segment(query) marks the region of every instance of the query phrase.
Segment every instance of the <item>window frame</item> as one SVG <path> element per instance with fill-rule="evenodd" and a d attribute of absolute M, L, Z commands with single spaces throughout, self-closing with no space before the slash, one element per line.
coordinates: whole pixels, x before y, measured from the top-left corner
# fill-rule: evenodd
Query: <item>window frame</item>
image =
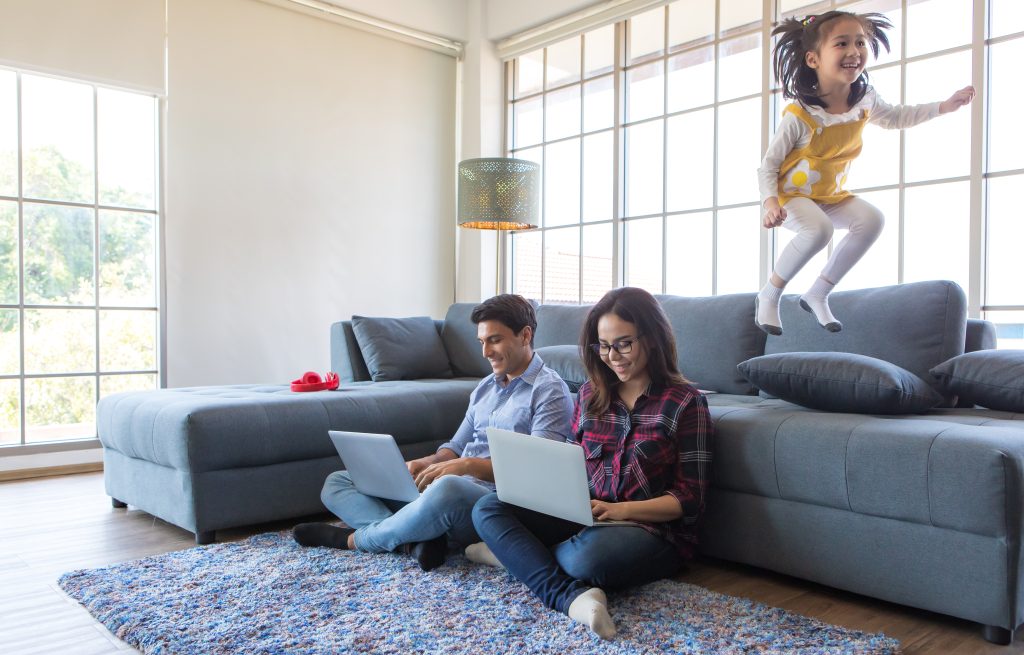
<path fill-rule="evenodd" d="M 626 281 L 625 229 L 630 221 L 645 217 L 624 217 L 624 135 L 626 127 L 648 121 L 666 121 L 673 116 L 714 107 L 716 124 L 713 207 L 671 213 L 667 206 L 667 160 L 663 160 L 662 212 L 650 216 L 661 216 L 662 293 L 668 283 L 666 268 L 668 249 L 666 218 L 704 211 L 713 211 L 712 255 L 712 293 L 718 293 L 718 211 L 749 206 L 749 202 L 726 206 L 718 204 L 718 111 L 721 106 L 760 96 L 762 104 L 761 153 L 765 150 L 773 133 L 777 114 L 784 104 L 772 80 L 770 54 L 773 43 L 770 33 L 776 18 L 801 14 L 811 8 L 815 13 L 857 5 L 860 0 L 824 0 L 780 14 L 778 0 L 764 0 L 761 22 L 721 33 L 721 0 L 715 2 L 715 35 L 642 59 L 643 63 L 661 60 L 667 90 L 669 59 L 691 49 L 715 47 L 715 94 L 713 104 L 660 115 L 640 121 L 625 122 L 625 73 L 638 64 L 626 64 L 629 18 L 652 10 L 649 4 L 615 20 L 614 82 L 615 114 L 612 128 L 615 165 L 612 224 L 612 284 L 619 287 Z M 858 192 L 894 190 L 898 193 L 899 215 L 887 217 L 897 230 L 898 282 L 905 281 L 905 257 L 909 251 L 904 232 L 907 189 L 954 182 L 966 182 L 969 190 L 967 299 L 969 316 L 977 318 L 1001 311 L 1024 311 L 1024 305 L 997 305 L 985 303 L 986 281 L 990 273 L 986 256 L 989 246 L 986 231 L 986 191 L 988 179 L 1024 174 L 1024 169 L 990 172 L 987 163 L 990 45 L 1024 38 L 1024 31 L 989 37 L 989 0 L 972 0 L 972 21 L 969 43 L 907 57 L 908 0 L 897 1 L 901 16 L 899 49 L 894 60 L 875 66 L 871 70 L 900 69 L 900 98 L 886 98 L 894 104 L 904 101 L 907 91 L 906 66 L 955 53 L 969 52 L 971 74 L 979 95 L 973 104 L 960 110 L 970 112 L 970 164 L 965 175 L 907 182 L 905 133 L 899 130 L 899 178 L 895 183 L 854 189 Z M 718 94 L 721 43 L 746 34 L 760 34 L 762 53 L 761 92 L 721 101 Z M 520 99 L 515 96 L 515 79 L 519 54 L 508 57 L 504 63 L 505 95 L 504 151 L 511 157 L 521 149 L 513 149 L 512 107 Z M 758 269 L 760 286 L 769 278 L 779 250 L 777 231 L 761 230 Z M 515 234 L 503 236 L 503 288 L 515 291 Z M 548 302 L 544 295 L 547 275 L 545 233 L 555 227 L 539 227 L 541 246 L 541 301 Z M 548 73 L 546 43 L 538 43 L 530 52 L 544 51 L 544 78 Z M 671 1 L 657 5 L 665 11 L 666 47 Z M 528 97 L 545 96 L 551 91 L 542 83 L 541 90 Z M 585 62 L 586 38 L 580 39 L 581 57 Z M 583 221 L 574 224 L 579 228 L 604 223 Z M 559 34 L 554 43 L 575 37 L 570 34 Z M 584 282 L 581 269 L 578 297 L 582 298 Z M 581 131 L 571 138 L 584 138 L 581 102 Z M 549 143 L 543 139 L 529 148 L 542 148 Z M 665 93 L 663 110 L 667 109 L 668 97 Z M 582 87 L 585 78 L 573 83 Z M 580 228 L 580 252 L 583 246 Z"/>
<path fill-rule="evenodd" d="M 165 98 L 155 92 L 116 86 L 91 80 L 5 65 L 0 70 L 11 72 L 16 76 L 15 106 L 17 139 L 17 195 L 0 195 L 0 200 L 17 205 L 18 303 L 0 303 L 0 310 L 18 311 L 18 374 L 0 373 L 0 382 L 17 380 L 19 400 L 19 442 L 0 445 L 0 456 L 38 454 L 94 448 L 99 446 L 98 434 L 49 440 L 26 441 L 30 427 L 27 422 L 26 381 L 59 378 L 91 378 L 93 382 L 93 405 L 103 397 L 102 378 L 136 375 L 152 375 L 157 389 L 165 385 L 165 333 L 163 269 L 164 217 L 163 168 Z M 92 203 L 29 197 L 25 195 L 25 186 L 23 129 L 24 111 L 22 80 L 25 75 L 88 86 L 91 92 L 92 114 Z M 92 223 L 92 302 L 88 304 L 27 303 L 25 273 L 26 252 L 25 218 L 26 206 L 63 207 L 89 211 Z M 153 99 L 153 148 L 154 194 L 152 208 L 130 207 L 100 203 L 100 94 L 102 90 L 133 94 Z M 128 305 L 103 304 L 101 288 L 101 230 L 104 213 L 152 216 L 153 254 L 153 304 Z M 64 309 L 92 313 L 91 323 L 94 330 L 92 368 L 87 372 L 26 372 L 26 311 Z M 154 327 L 153 354 L 154 368 L 106 370 L 101 366 L 102 314 L 112 312 L 127 311 L 152 314 Z"/>

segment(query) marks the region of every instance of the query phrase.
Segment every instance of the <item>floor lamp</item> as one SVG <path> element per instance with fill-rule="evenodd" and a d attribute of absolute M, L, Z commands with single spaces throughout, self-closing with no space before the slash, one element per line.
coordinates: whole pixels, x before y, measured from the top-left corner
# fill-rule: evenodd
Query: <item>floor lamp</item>
<path fill-rule="evenodd" d="M 540 204 L 539 192 L 540 184 L 540 165 L 532 161 L 510 158 L 478 158 L 461 161 L 458 166 L 458 191 L 457 222 L 460 227 L 499 231 L 496 235 L 496 278 L 495 293 L 500 293 L 501 249 L 500 232 L 531 229 L 539 227 Z"/>

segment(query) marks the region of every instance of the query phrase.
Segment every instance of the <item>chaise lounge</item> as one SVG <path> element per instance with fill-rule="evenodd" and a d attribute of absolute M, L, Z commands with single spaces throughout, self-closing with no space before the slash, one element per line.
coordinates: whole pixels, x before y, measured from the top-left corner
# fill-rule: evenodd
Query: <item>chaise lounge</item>
<path fill-rule="evenodd" d="M 955 405 L 949 374 L 938 378 L 931 369 L 958 363 L 961 354 L 994 347 L 994 326 L 967 318 L 964 292 L 951 282 L 924 282 L 832 294 L 832 308 L 846 326 L 840 334 L 822 331 L 791 297 L 783 298 L 784 335 L 769 338 L 753 324 L 753 293 L 704 298 L 660 296 L 679 342 L 681 370 L 708 394 L 716 426 L 715 465 L 700 549 L 709 556 L 750 564 L 850 591 L 980 622 L 988 640 L 1007 644 L 1024 614 L 1021 570 L 1024 485 L 1024 413 Z M 358 318 L 331 326 L 332 367 L 343 377 L 339 390 L 295 394 L 286 386 L 241 385 L 134 392 L 106 397 L 98 407 L 99 435 L 104 448 L 106 490 L 116 506 L 130 504 L 195 533 L 198 544 L 212 542 L 218 529 L 323 512 L 318 493 L 326 474 L 343 467 L 326 436 L 328 428 L 392 433 L 408 458 L 430 452 L 456 430 L 476 382 L 490 371 L 479 352 L 468 304 L 454 304 L 443 321 Z M 584 378 L 575 343 L 588 306 L 538 306 L 537 352 L 575 388 Z M 412 329 L 419 338 L 401 340 Z"/>

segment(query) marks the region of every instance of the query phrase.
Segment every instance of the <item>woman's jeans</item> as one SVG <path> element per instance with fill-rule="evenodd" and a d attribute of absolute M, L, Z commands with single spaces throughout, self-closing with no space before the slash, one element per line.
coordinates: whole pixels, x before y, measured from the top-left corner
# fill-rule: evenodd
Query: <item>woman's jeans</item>
<path fill-rule="evenodd" d="M 578 524 L 501 502 L 494 492 L 481 498 L 473 508 L 472 516 L 476 531 L 505 568 L 527 586 L 550 608 L 566 613 L 573 600 L 590 587 L 610 589 L 639 585 L 672 575 L 679 570 L 681 562 L 673 544 L 638 527 L 622 526 L 583 527 Z"/>

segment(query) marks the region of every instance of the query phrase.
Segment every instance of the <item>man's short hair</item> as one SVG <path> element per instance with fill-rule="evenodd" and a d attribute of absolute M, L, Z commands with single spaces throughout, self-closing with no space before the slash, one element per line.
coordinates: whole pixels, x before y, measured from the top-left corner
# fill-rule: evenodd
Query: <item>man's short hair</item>
<path fill-rule="evenodd" d="M 533 305 L 520 295 L 512 294 L 500 294 L 486 300 L 475 307 L 472 312 L 471 319 L 474 324 L 478 324 L 484 321 L 495 320 L 499 321 L 518 335 L 526 325 L 531 327 L 531 333 L 535 334 L 537 326 L 536 314 Z M 531 347 L 533 342 L 531 337 Z"/>

